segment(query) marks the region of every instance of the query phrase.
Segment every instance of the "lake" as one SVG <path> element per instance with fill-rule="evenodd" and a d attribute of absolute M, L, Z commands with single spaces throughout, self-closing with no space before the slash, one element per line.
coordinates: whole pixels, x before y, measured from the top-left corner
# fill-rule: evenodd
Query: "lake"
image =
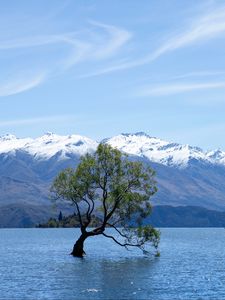
<path fill-rule="evenodd" d="M 83 259 L 75 258 L 69 255 L 75 240 L 79 233 L 78 229 L 0 229 L 0 276 L 0 299 L 110 299 L 152 299 L 156 300 L 177 299 L 225 299 L 225 229 L 189 229 L 180 229 L 162 229 L 160 248 L 161 256 L 157 258 L 144 256 L 140 250 L 127 251 L 104 237 L 89 238 L 85 245 L 87 256 Z"/>

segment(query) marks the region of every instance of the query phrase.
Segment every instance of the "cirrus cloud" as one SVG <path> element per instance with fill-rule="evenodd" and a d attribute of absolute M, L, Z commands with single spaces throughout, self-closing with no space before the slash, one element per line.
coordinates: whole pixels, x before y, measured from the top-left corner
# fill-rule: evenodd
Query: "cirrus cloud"
<path fill-rule="evenodd" d="M 25 37 L 18 39 L 4 40 L 0 41 L 0 60 L 1 58 L 1 51 L 14 58 L 18 56 L 17 52 L 22 53 L 21 55 L 30 51 L 31 55 L 29 64 L 27 63 L 28 59 L 24 59 L 24 65 L 19 67 L 17 73 L 11 70 L 6 70 L 6 73 L 12 73 L 14 74 L 13 78 L 7 81 L 0 80 L 0 97 L 10 96 L 34 88 L 47 80 L 53 76 L 59 75 L 79 63 L 90 61 L 99 61 L 104 60 L 116 54 L 131 38 L 131 34 L 127 31 L 118 27 L 106 24 L 91 21 L 88 28 L 82 31 L 60 34 L 44 35 Z M 36 57 L 32 57 L 35 50 L 37 51 L 37 60 L 39 62 L 41 53 L 47 53 L 52 50 L 54 54 L 50 59 L 46 59 L 42 66 L 37 67 L 38 71 L 34 71 L 32 76 L 30 76 L 30 69 L 35 69 Z M 60 50 L 63 46 L 64 55 L 59 59 L 56 55 L 54 59 L 56 45 Z M 28 75 L 20 77 L 21 72 Z M 42 52 L 38 52 L 39 48 Z M 58 51 L 60 54 L 62 51 Z"/>

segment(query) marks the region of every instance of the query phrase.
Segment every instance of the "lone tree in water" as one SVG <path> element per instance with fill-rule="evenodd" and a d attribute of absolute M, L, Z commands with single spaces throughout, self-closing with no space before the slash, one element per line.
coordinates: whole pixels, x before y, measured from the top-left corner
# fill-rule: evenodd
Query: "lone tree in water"
<path fill-rule="evenodd" d="M 79 218 L 81 233 L 80 238 L 75 242 L 71 255 L 82 258 L 85 253 L 83 249 L 85 240 L 89 237 L 93 236 L 102 235 L 113 240 L 116 243 L 126 248 L 133 247 L 137 247 L 146 252 L 145 247 L 150 244 L 157 250 L 159 239 L 159 232 L 151 226 L 143 226 L 142 222 L 151 212 L 151 206 L 148 199 L 156 192 L 154 176 L 154 172 L 151 168 L 143 166 L 141 162 L 129 161 L 126 155 L 106 144 L 100 144 L 94 154 L 87 154 L 81 158 L 81 162 L 76 169 L 66 169 L 57 176 L 52 186 L 52 191 L 55 199 L 61 198 L 74 204 Z M 95 229 L 88 229 L 94 214 L 98 216 L 100 223 Z M 115 230 L 116 235 L 109 233 L 106 227 L 109 227 Z"/>

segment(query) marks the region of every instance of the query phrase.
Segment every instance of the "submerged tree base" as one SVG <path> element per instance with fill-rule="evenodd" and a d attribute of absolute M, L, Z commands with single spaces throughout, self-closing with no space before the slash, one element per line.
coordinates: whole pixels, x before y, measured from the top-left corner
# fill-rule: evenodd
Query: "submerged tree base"
<path fill-rule="evenodd" d="M 73 250 L 70 254 L 74 257 L 83 258 L 84 256 L 85 255 L 86 255 L 85 251 L 75 251 Z"/>
<path fill-rule="evenodd" d="M 86 236 L 81 235 L 79 239 L 78 239 L 74 245 L 73 249 L 71 253 L 71 255 L 73 255 L 75 257 L 84 258 L 82 257 L 86 254 L 84 250 L 83 249 L 84 245 L 84 241 L 86 238 Z"/>

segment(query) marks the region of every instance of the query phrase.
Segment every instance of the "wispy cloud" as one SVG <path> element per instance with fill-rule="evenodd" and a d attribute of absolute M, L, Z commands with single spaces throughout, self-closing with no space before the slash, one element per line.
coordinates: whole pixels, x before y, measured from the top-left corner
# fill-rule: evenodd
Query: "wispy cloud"
<path fill-rule="evenodd" d="M 108 43 L 104 44 L 105 42 L 106 41 L 101 41 L 100 45 L 93 55 L 94 58 L 101 59 L 106 58 L 110 56 L 115 55 L 121 47 L 125 44 L 131 39 L 132 35 L 130 32 L 121 28 L 97 22 L 95 22 L 91 21 L 90 24 L 92 24 L 103 29 L 107 32 L 109 36 Z"/>
<path fill-rule="evenodd" d="M 182 48 L 194 45 L 198 43 L 205 42 L 225 34 L 225 7 L 221 7 L 213 11 L 197 18 L 192 22 L 186 30 L 184 30 L 177 34 L 175 34 L 164 41 L 164 43 L 151 53 L 143 57 L 122 63 L 115 64 L 98 70 L 94 72 L 88 74 L 82 77 L 87 77 L 96 76 L 117 71 L 122 70 L 128 69 L 151 63 L 151 62 L 168 53 Z"/>
<path fill-rule="evenodd" d="M 100 38 L 92 35 L 91 34 L 92 38 L 84 40 L 82 39 L 74 39 L 71 34 L 69 37 L 68 35 L 63 37 L 62 41 L 67 43 L 72 47 L 71 53 L 68 57 L 64 59 L 63 64 L 63 69 L 67 69 L 78 63 L 89 61 L 96 61 L 103 60 L 115 55 L 131 38 L 131 33 L 121 28 L 114 26 L 92 21 L 88 22 L 95 27 L 102 29 L 107 36 L 100 36 Z"/>
<path fill-rule="evenodd" d="M 44 71 L 40 71 L 41 75 L 38 75 L 33 78 L 28 77 L 17 80 L 11 80 L 8 82 L 0 83 L 0 97 L 12 95 L 28 90 L 42 83 L 47 80 L 52 76 L 59 75 L 79 63 L 90 61 L 97 61 L 106 59 L 114 55 L 128 42 L 132 35 L 127 31 L 118 27 L 91 21 L 93 22 L 89 22 L 89 28 L 81 32 L 72 32 L 56 35 L 43 35 L 18 39 L 1 41 L 0 44 L 0 51 L 16 51 L 19 49 L 26 50 L 32 48 L 42 47 L 43 52 L 50 51 L 48 47 L 55 44 L 59 44 L 59 47 L 66 46 L 67 48 L 62 59 L 56 59 L 54 64 L 50 65 L 47 60 L 45 68 L 49 70 L 43 75 Z M 24 70 L 21 71 L 26 73 L 26 69 L 30 70 L 30 66 L 24 66 Z"/>
<path fill-rule="evenodd" d="M 200 90 L 212 89 L 225 88 L 225 82 L 209 82 L 207 83 L 180 83 L 163 85 L 151 86 L 144 87 L 140 88 L 138 92 L 137 93 L 138 96 L 146 97 L 147 96 L 167 96 L 169 95 L 182 93 L 195 91 Z"/>
<path fill-rule="evenodd" d="M 166 42 L 153 53 L 152 58 L 157 58 L 163 54 L 180 48 L 192 45 L 198 43 L 206 41 L 217 37 L 220 35 L 225 33 L 225 8 L 223 7 L 216 10 L 196 20 L 190 25 L 189 29 L 177 35 L 170 39 Z"/>
<path fill-rule="evenodd" d="M 0 48 L 0 50 L 7 50 L 24 48 L 28 48 L 40 46 L 48 45 L 50 44 L 62 42 L 65 37 L 65 35 L 40 35 L 42 36 L 29 37 L 17 39 L 1 41 Z"/>
<path fill-rule="evenodd" d="M 65 48 L 63 52 L 63 57 L 59 59 L 55 58 L 55 61 L 50 64 L 47 60 L 45 67 L 49 72 L 41 71 L 33 77 L 23 78 L 19 80 L 11 80 L 6 83 L 0 83 L 0 97 L 12 95 L 28 90 L 39 85 L 54 76 L 58 76 L 78 64 L 90 62 L 109 61 L 108 59 L 117 55 L 121 50 L 132 38 L 132 33 L 123 28 L 89 20 L 88 26 L 81 31 L 74 31 L 61 34 L 43 35 L 26 37 L 18 39 L 4 40 L 0 41 L 0 56 L 2 51 L 14 51 L 33 48 L 38 49 L 42 47 L 43 53 L 49 51 L 49 47 L 57 45 Z M 140 58 L 136 57 L 132 59 L 122 58 L 112 65 L 105 66 L 104 68 L 78 76 L 82 78 L 96 76 L 122 70 L 133 68 L 150 63 L 162 56 L 170 52 L 186 47 L 207 41 L 225 34 L 225 6 L 197 18 L 189 24 L 188 28 L 174 34 L 165 40 L 160 46 L 150 53 Z M 183 91 L 187 91 L 191 89 L 201 89 L 204 87 L 194 87 L 190 88 L 191 84 L 189 84 L 189 88 L 185 86 L 179 88 Z M 24 71 L 31 66 L 24 66 Z"/>
<path fill-rule="evenodd" d="M 4 127 L 13 126 L 33 125 L 43 123 L 51 123 L 60 122 L 64 122 L 67 120 L 75 119 L 74 118 L 74 116 L 68 115 L 56 115 L 54 116 L 47 116 L 35 118 L 18 119 L 12 120 L 0 121 L 0 127 Z"/>
<path fill-rule="evenodd" d="M 171 78 L 172 80 L 177 79 L 193 78 L 206 77 L 223 76 L 224 78 L 225 72 L 225 71 L 209 70 L 210 71 L 205 70 L 203 71 L 196 71 L 188 73 L 177 75 Z"/>
<path fill-rule="evenodd" d="M 20 78 L 14 79 L 4 83 L 0 84 L 0 97 L 4 97 L 16 94 L 18 94 L 31 89 L 41 84 L 45 79 L 45 74 L 43 73 L 35 75 L 31 79 L 30 75 L 24 78 Z"/>

